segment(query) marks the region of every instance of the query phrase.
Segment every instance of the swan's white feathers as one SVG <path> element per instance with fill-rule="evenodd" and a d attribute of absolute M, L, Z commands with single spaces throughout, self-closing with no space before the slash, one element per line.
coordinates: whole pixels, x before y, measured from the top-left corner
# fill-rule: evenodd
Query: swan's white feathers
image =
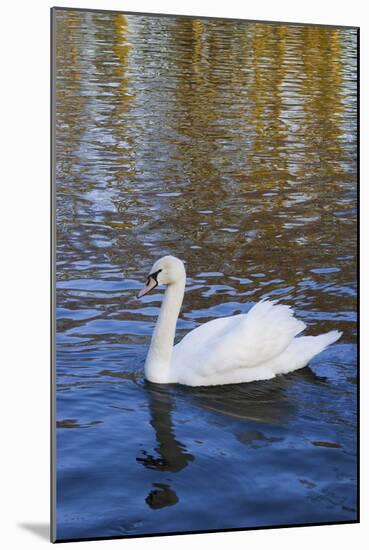
<path fill-rule="evenodd" d="M 181 373 L 187 379 L 189 369 L 192 377 L 196 371 L 196 376 L 205 379 L 232 370 L 257 367 L 281 353 L 291 342 L 294 337 L 305 329 L 305 324 L 295 318 L 290 307 L 283 305 L 277 305 L 270 301 L 262 301 L 253 306 L 248 313 L 214 320 L 204 324 L 187 334 L 179 344 L 174 347 L 172 361 L 176 371 Z"/>

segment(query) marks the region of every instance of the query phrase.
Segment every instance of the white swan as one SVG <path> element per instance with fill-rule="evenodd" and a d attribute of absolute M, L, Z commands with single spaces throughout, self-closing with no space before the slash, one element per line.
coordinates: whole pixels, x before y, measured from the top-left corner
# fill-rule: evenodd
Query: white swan
<path fill-rule="evenodd" d="M 312 357 L 340 338 L 342 333 L 335 330 L 318 336 L 310 336 L 294 337 L 305 329 L 305 324 L 294 317 L 291 308 L 285 305 L 276 305 L 275 301 L 262 300 L 252 307 L 248 313 L 221 318 L 210 321 L 189 332 L 178 344 L 173 347 L 177 321 L 184 295 L 186 274 L 183 262 L 178 257 L 166 256 L 154 263 L 145 285 L 137 297 L 142 297 L 160 284 L 167 285 L 159 316 L 152 337 L 151 343 L 145 364 L 145 376 L 149 381 L 157 383 L 178 383 L 191 386 L 205 386 L 247 382 L 274 378 L 278 374 L 287 373 L 306 366 Z"/>

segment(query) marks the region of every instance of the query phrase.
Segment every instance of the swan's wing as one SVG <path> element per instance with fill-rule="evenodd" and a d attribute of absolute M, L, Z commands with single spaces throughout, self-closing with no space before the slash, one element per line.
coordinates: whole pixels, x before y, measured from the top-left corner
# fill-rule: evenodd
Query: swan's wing
<path fill-rule="evenodd" d="M 240 351 L 240 355 L 243 361 L 243 365 L 253 367 L 265 362 L 278 355 L 289 345 L 295 336 L 303 331 L 306 327 L 305 323 L 295 318 L 294 313 L 290 306 L 277 304 L 276 301 L 262 301 L 254 305 L 245 317 L 242 323 L 238 327 L 238 334 L 234 333 L 230 336 L 235 346 L 239 345 Z"/>
<path fill-rule="evenodd" d="M 219 343 L 224 342 L 225 335 L 232 333 L 232 326 L 234 330 L 239 323 L 241 317 L 245 317 L 245 315 L 236 315 L 234 316 L 218 318 L 205 323 L 197 327 L 185 335 L 181 341 L 174 346 L 172 356 L 172 369 L 175 373 L 175 381 L 186 383 L 189 375 L 192 378 L 198 374 L 200 377 L 204 372 L 204 367 L 209 361 L 215 346 L 219 346 Z M 186 380 L 185 382 L 182 373 L 185 375 Z"/>
<path fill-rule="evenodd" d="M 293 317 L 293 312 L 289 306 L 279 305 L 272 301 L 262 301 L 253 306 L 246 315 L 239 315 L 215 320 L 204 324 L 188 334 L 174 349 L 173 364 L 180 366 L 184 375 L 186 370 L 192 376 L 208 378 L 217 373 L 230 369 L 250 367 L 255 367 L 277 356 L 289 345 L 293 338 L 305 328 L 305 324 Z"/>
<path fill-rule="evenodd" d="M 199 326 L 186 334 L 180 342 L 176 345 L 174 349 L 191 350 L 189 349 L 198 350 L 203 348 L 211 341 L 219 341 L 224 338 L 224 335 L 231 331 L 233 327 L 235 329 L 239 322 L 241 317 L 246 317 L 245 313 L 236 315 L 214 319 Z"/>

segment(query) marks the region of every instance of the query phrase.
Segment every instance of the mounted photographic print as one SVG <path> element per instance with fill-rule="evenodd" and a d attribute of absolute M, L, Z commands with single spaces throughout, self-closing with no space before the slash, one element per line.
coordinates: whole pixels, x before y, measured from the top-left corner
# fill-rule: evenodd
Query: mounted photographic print
<path fill-rule="evenodd" d="M 52 374 L 52 541 L 66 541 L 358 522 L 357 391 L 357 152 L 358 28 L 322 25 L 52 8 L 52 305 L 53 335 Z"/>

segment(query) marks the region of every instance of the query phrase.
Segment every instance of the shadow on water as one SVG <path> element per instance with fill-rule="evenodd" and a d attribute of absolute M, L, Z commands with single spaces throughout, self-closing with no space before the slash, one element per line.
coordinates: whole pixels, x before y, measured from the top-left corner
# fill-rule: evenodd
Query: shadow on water
<path fill-rule="evenodd" d="M 324 379 L 315 375 L 311 368 L 307 367 L 299 371 L 269 380 L 238 384 L 234 384 L 223 386 L 198 387 L 192 388 L 178 385 L 178 394 L 192 400 L 196 406 L 230 417 L 245 420 L 271 424 L 279 424 L 287 422 L 296 412 L 296 402 L 288 392 L 291 385 L 304 381 L 311 383 L 321 383 Z"/>
<path fill-rule="evenodd" d="M 293 412 L 294 407 L 285 394 L 285 390 L 287 382 L 281 378 L 259 382 L 225 386 L 191 388 L 191 393 L 188 388 L 181 389 L 182 394 L 188 394 L 199 407 L 224 415 L 243 420 L 250 420 L 265 423 L 280 423 L 286 420 Z"/>

